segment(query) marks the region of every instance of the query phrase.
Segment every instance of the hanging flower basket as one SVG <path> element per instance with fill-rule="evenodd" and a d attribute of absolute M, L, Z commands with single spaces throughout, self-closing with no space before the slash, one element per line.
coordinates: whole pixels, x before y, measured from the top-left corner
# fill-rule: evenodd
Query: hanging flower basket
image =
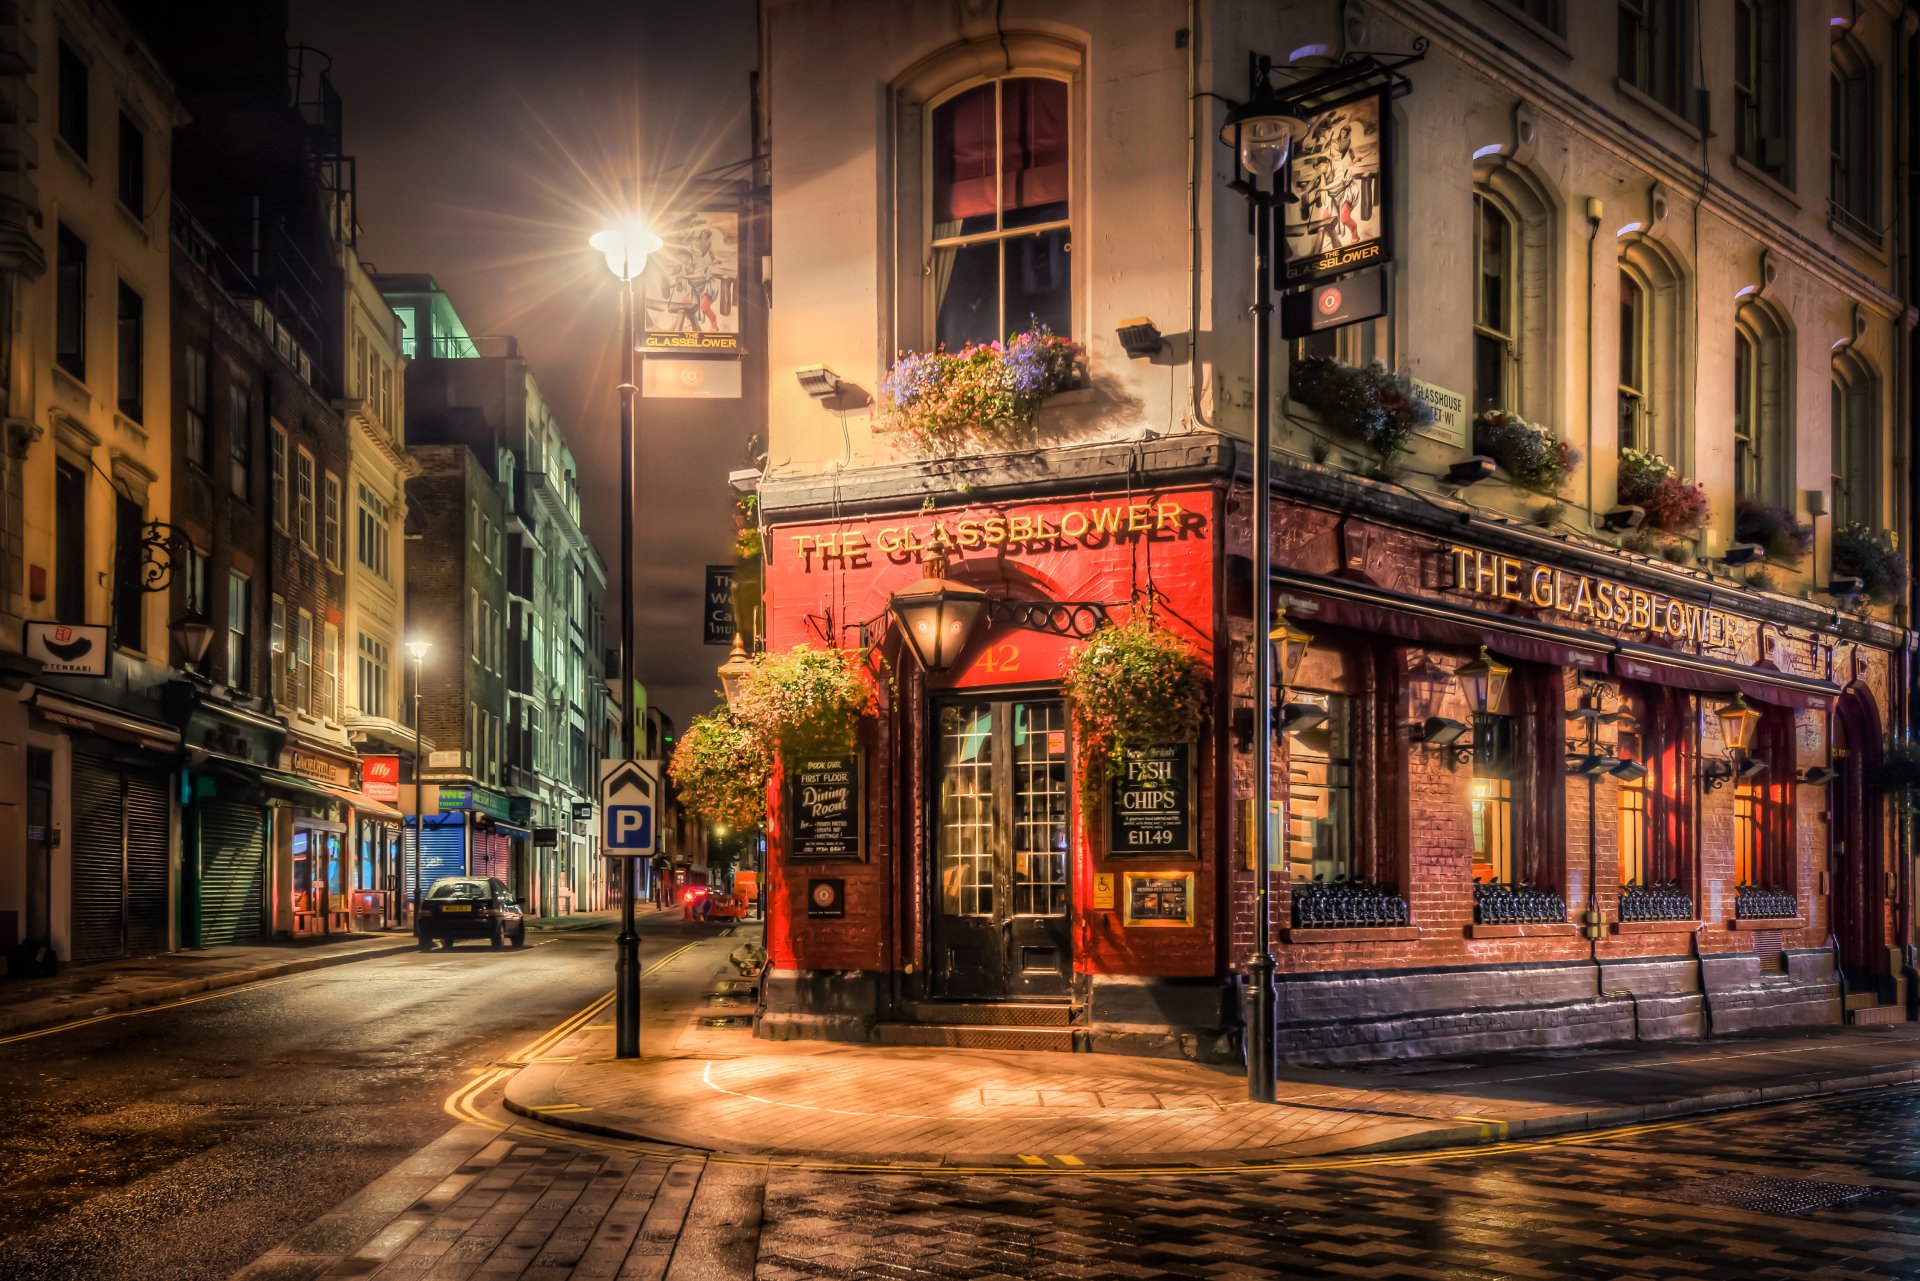
<path fill-rule="evenodd" d="M 1920 743 L 1889 740 L 1885 748 L 1882 759 L 1872 778 L 1873 785 L 1881 791 L 1909 799 L 1920 792 Z"/>
<path fill-rule="evenodd" d="M 1476 416 L 1473 423 L 1473 445 L 1475 452 L 1491 457 L 1507 474 L 1514 484 L 1541 494 L 1556 494 L 1565 485 L 1581 460 L 1580 453 L 1546 427 L 1528 422 L 1516 415 L 1499 410 L 1487 410 Z"/>
<path fill-rule="evenodd" d="M 1757 544 L 1763 548 L 1767 561 L 1789 567 L 1797 566 L 1813 547 L 1813 530 L 1811 525 L 1799 522 L 1794 514 L 1788 510 L 1743 499 L 1736 507 L 1735 536 L 1737 541 Z"/>
<path fill-rule="evenodd" d="M 1909 582 L 1909 568 L 1906 559 L 1894 546 L 1890 535 L 1885 530 L 1874 530 L 1857 523 L 1849 523 L 1834 531 L 1832 550 L 1832 573 L 1837 576 L 1852 576 L 1862 579 L 1866 599 L 1884 606 L 1897 602 Z"/>
<path fill-rule="evenodd" d="M 763 552 L 763 540 L 758 524 L 758 494 L 746 494 L 738 498 L 734 505 L 733 520 L 735 528 L 735 551 L 740 560 L 757 560 Z"/>
<path fill-rule="evenodd" d="M 757 656 L 752 669 L 742 678 L 734 702 L 734 713 L 786 758 L 848 751 L 853 747 L 860 719 L 875 710 L 875 691 L 859 653 L 834 649 L 818 649 L 804 644 L 786 651 Z"/>
<path fill-rule="evenodd" d="M 667 767 L 683 805 L 702 820 L 740 830 L 764 827 L 772 752 L 765 738 L 753 727 L 722 707 L 706 715 L 694 717 L 678 742 Z"/>
<path fill-rule="evenodd" d="M 1623 447 L 1619 456 L 1617 495 L 1620 503 L 1643 507 L 1646 514 L 1644 526 L 1663 533 L 1686 534 L 1700 529 L 1710 519 L 1710 508 L 1702 486 L 1685 480 L 1669 462 L 1656 453 Z"/>
<path fill-rule="evenodd" d="M 1120 773 L 1126 753 L 1156 744 L 1188 741 L 1198 734 L 1206 710 L 1207 680 L 1198 652 L 1189 643 L 1156 626 L 1148 611 L 1141 609 L 1125 623 L 1103 627 L 1069 656 L 1061 688 L 1071 704 L 1075 734 L 1085 762 L 1081 775 L 1082 794 L 1089 808 L 1096 802 L 1102 781 Z"/>
<path fill-rule="evenodd" d="M 1026 331 L 986 345 L 968 345 L 958 352 L 903 353 L 881 383 L 882 418 L 922 456 L 946 456 L 983 448 L 1006 449 L 1016 444 L 1046 397 L 1075 385 L 1083 351 L 1082 347 L 1036 323 Z"/>
<path fill-rule="evenodd" d="M 1378 361 L 1360 370 L 1321 356 L 1310 356 L 1291 365 L 1288 396 L 1319 415 L 1332 429 L 1378 452 L 1387 464 L 1410 447 L 1414 433 L 1434 422 L 1434 409 L 1413 395 L 1410 380 L 1389 371 Z"/>

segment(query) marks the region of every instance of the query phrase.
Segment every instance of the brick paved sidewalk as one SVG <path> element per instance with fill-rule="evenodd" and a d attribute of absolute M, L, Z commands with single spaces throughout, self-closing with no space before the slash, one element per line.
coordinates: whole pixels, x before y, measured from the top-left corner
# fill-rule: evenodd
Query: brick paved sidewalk
<path fill-rule="evenodd" d="M 1920 1079 L 1920 1026 L 1908 1024 L 1720 1041 L 1524 1054 L 1469 1065 L 1426 1063 L 1372 1070 L 1284 1070 L 1277 1107 L 1247 1102 L 1244 1075 L 1204 1064 L 1104 1056 L 758 1041 L 744 1028 L 714 1026 L 729 939 L 698 943 L 648 976 L 660 1003 L 650 1012 L 644 1060 L 616 1061 L 607 1025 L 585 1028 L 508 1082 L 505 1105 L 512 1111 L 567 1128 L 733 1153 L 877 1164 L 1105 1166 L 1234 1162 L 1394 1148 L 1426 1148 L 1614 1126 L 1747 1104 Z"/>

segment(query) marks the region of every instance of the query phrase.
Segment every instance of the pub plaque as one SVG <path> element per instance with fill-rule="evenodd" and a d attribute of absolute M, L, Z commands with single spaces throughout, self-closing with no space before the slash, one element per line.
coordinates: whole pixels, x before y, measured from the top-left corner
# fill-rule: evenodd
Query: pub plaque
<path fill-rule="evenodd" d="M 842 755 L 803 757 L 789 768 L 787 785 L 790 834 L 787 846 L 787 858 L 799 861 L 857 859 L 863 856 L 860 758 L 856 752 Z"/>
<path fill-rule="evenodd" d="M 1196 853 L 1193 795 L 1192 743 L 1154 745 L 1125 755 L 1120 773 L 1110 781 L 1107 833 L 1108 850 L 1112 855 L 1192 855 Z"/>

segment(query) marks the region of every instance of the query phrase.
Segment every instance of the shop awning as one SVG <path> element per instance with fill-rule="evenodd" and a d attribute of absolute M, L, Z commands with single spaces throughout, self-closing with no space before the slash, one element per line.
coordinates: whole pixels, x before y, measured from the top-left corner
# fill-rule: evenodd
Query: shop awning
<path fill-rule="evenodd" d="M 1794 675 L 1765 667 L 1735 665 L 1699 656 L 1628 642 L 1618 642 L 1613 667 L 1619 677 L 1700 692 L 1727 694 L 1737 691 L 1753 700 L 1784 707 L 1801 708 L 1823 706 L 1840 693 L 1839 687 L 1829 682 Z"/>
<path fill-rule="evenodd" d="M 510 837 L 531 841 L 532 833 L 528 828 L 517 826 L 507 822 L 496 820 L 494 824 L 494 830 Z"/>
<path fill-rule="evenodd" d="M 174 727 L 135 716 L 107 706 L 56 694 L 46 689 L 38 689 L 32 698 L 32 709 L 48 722 L 88 731 L 107 738 L 136 745 L 151 751 L 169 752 L 178 748 L 182 742 L 180 731 Z"/>
<path fill-rule="evenodd" d="M 1285 606 L 1291 619 L 1305 626 L 1313 620 L 1358 631 L 1390 635 L 1404 640 L 1467 648 L 1483 645 L 1502 656 L 1548 665 L 1603 673 L 1616 643 L 1607 638 L 1519 618 L 1507 618 L 1362 585 L 1304 578 L 1278 571 L 1272 576 L 1278 603 Z"/>
<path fill-rule="evenodd" d="M 398 820 L 403 817 L 402 812 L 394 807 L 367 797 L 363 793 L 338 787 L 282 771 L 263 769 L 258 772 L 268 784 L 351 805 L 362 815 Z"/>

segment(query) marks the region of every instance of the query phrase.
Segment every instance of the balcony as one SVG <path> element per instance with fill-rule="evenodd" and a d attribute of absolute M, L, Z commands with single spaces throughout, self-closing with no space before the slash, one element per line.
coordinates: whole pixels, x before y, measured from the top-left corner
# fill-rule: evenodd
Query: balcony
<path fill-rule="evenodd" d="M 472 359 L 517 357 L 519 353 L 515 339 L 509 336 L 493 336 L 445 335 L 435 334 L 425 344 L 416 344 L 416 359 Z"/>

